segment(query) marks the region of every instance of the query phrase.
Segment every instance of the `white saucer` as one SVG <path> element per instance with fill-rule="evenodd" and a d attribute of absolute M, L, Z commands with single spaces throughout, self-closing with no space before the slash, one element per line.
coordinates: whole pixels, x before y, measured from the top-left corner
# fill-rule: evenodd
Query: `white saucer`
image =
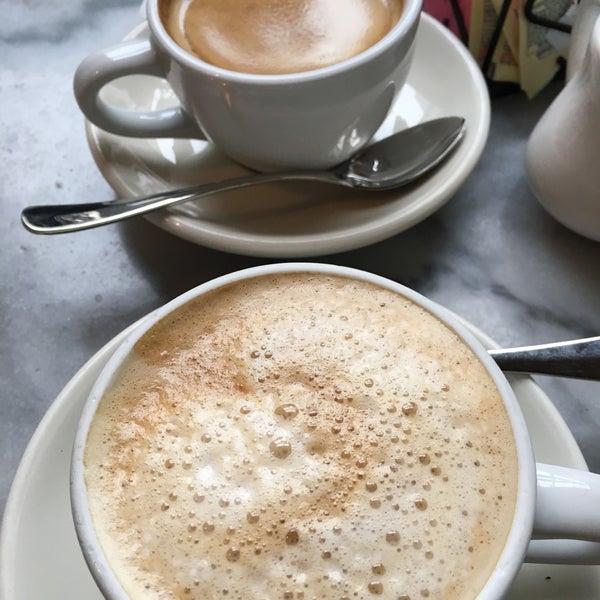
<path fill-rule="evenodd" d="M 26 450 L 13 483 L 6 507 L 0 535 L 0 600 L 94 600 L 103 598 L 89 573 L 80 551 L 70 513 L 69 486 L 69 467 L 72 443 L 82 406 L 93 383 L 109 357 L 135 326 L 135 324 L 113 339 L 81 368 L 54 402 L 39 425 Z M 510 376 L 510 381 L 522 407 L 532 438 L 537 460 L 544 462 L 583 469 L 587 468 L 581 452 L 566 425 L 549 399 L 528 376 Z M 597 600 L 600 596 L 600 567 L 585 566 L 524 565 L 521 570 L 506 600 L 529 600 L 533 599 L 556 600 Z M 489 348 L 495 345 L 480 332 L 474 331 Z"/>
<path fill-rule="evenodd" d="M 376 134 L 376 140 L 426 120 L 448 115 L 463 116 L 466 120 L 467 133 L 457 151 L 433 173 L 407 188 L 390 192 L 367 193 L 323 184 L 289 183 L 263 185 L 209 197 L 147 216 L 151 222 L 180 237 L 202 245 L 239 254 L 270 257 L 297 257 L 323 255 L 357 248 L 382 240 L 409 228 L 424 219 L 448 201 L 473 169 L 483 151 L 489 130 L 490 104 L 485 82 L 474 60 L 457 38 L 431 17 L 423 13 L 420 23 L 414 60 L 407 82 L 388 117 Z M 100 170 L 120 197 L 132 197 L 247 173 L 246 169 L 232 162 L 209 143 L 196 140 L 134 139 L 108 134 L 87 122 L 88 142 Z M 103 92 L 111 103 L 134 109 L 149 109 L 176 104 L 174 94 L 164 80 L 137 75 L 120 79 L 106 86 Z M 140 35 L 146 26 L 140 25 L 129 37 Z"/>

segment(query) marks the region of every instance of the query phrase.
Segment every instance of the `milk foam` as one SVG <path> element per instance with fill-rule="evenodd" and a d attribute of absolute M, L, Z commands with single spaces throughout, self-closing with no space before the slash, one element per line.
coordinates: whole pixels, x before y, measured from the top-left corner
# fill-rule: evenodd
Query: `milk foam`
<path fill-rule="evenodd" d="M 341 62 L 365 50 L 377 42 L 392 29 L 402 13 L 402 0 L 321 0 L 165 0 L 162 5 L 162 19 L 167 30 L 180 46 L 208 63 L 224 68 L 247 73 L 274 74 L 306 71 Z"/>
<path fill-rule="evenodd" d="M 401 296 L 367 283 L 319 274 L 292 274 L 260 277 L 201 296 L 162 321 L 141 339 L 101 404 L 89 435 L 85 457 L 87 485 L 94 522 L 102 547 L 131 598 L 317 598 L 474 599 L 497 561 L 513 517 L 517 477 L 516 456 L 510 424 L 492 379 L 469 349 L 435 317 Z"/>

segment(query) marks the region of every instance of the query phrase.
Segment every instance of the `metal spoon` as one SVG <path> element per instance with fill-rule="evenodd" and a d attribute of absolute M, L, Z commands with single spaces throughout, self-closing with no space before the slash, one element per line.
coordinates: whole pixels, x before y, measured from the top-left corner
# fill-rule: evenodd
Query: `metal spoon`
<path fill-rule="evenodd" d="M 429 121 L 399 132 L 372 145 L 345 162 L 330 170 L 256 174 L 223 181 L 206 183 L 181 190 L 170 191 L 132 200 L 63 205 L 31 206 L 24 209 L 21 216 L 23 225 L 31 232 L 39 234 L 54 234 L 82 230 L 111 223 L 214 193 L 263 183 L 288 180 L 309 180 L 371 190 L 385 190 L 408 184 L 423 175 L 441 162 L 462 138 L 465 127 L 463 117 L 446 117 Z"/>
<path fill-rule="evenodd" d="M 551 375 L 600 381 L 600 336 L 589 338 L 548 344 L 507 349 L 489 350 L 490 354 L 502 370 L 512 372 L 522 372 Z"/>

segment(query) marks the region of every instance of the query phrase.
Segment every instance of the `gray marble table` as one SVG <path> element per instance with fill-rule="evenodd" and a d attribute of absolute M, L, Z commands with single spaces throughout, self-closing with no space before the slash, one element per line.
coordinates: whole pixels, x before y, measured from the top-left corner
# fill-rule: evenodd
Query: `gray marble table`
<path fill-rule="evenodd" d="M 117 333 L 151 310 L 184 291 L 216 275 L 270 261 L 226 254 L 183 241 L 140 219 L 123 224 L 72 235 L 39 238 L 25 231 L 20 224 L 20 210 L 29 203 L 54 203 L 113 198 L 114 193 L 97 170 L 84 138 L 83 120 L 73 99 L 71 81 L 74 68 L 86 54 L 119 39 L 141 20 L 137 1 L 89 2 L 82 0 L 17 3 L 0 0 L 3 22 L 0 37 L 0 507 L 2 511 L 22 453 L 48 407 L 81 365 Z M 600 244 L 583 239 L 563 228 L 544 212 L 530 192 L 522 165 L 525 145 L 532 128 L 562 85 L 556 82 L 531 102 L 521 92 L 493 100 L 490 138 L 480 162 L 461 189 L 440 211 L 410 230 L 364 249 L 323 257 L 325 261 L 366 269 L 405 283 L 469 320 L 503 345 L 526 345 L 600 334 Z M 538 382 L 555 403 L 574 434 L 591 469 L 600 472 L 600 384 L 538 376 Z"/>

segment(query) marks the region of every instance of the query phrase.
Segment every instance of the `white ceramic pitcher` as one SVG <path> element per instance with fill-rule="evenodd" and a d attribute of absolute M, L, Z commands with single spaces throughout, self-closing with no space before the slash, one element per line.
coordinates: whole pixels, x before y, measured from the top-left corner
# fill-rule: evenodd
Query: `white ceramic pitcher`
<path fill-rule="evenodd" d="M 573 27 L 571 34 L 566 71 L 567 82 L 580 69 L 588 47 L 592 30 L 597 17 L 600 16 L 600 0 L 580 0 L 577 10 Z"/>
<path fill-rule="evenodd" d="M 526 154 L 526 169 L 530 185 L 537 199 L 552 216 L 567 227 L 580 234 L 600 242 L 600 19 L 597 15 L 579 67 L 573 73 L 565 86 L 535 127 L 529 139 Z"/>

